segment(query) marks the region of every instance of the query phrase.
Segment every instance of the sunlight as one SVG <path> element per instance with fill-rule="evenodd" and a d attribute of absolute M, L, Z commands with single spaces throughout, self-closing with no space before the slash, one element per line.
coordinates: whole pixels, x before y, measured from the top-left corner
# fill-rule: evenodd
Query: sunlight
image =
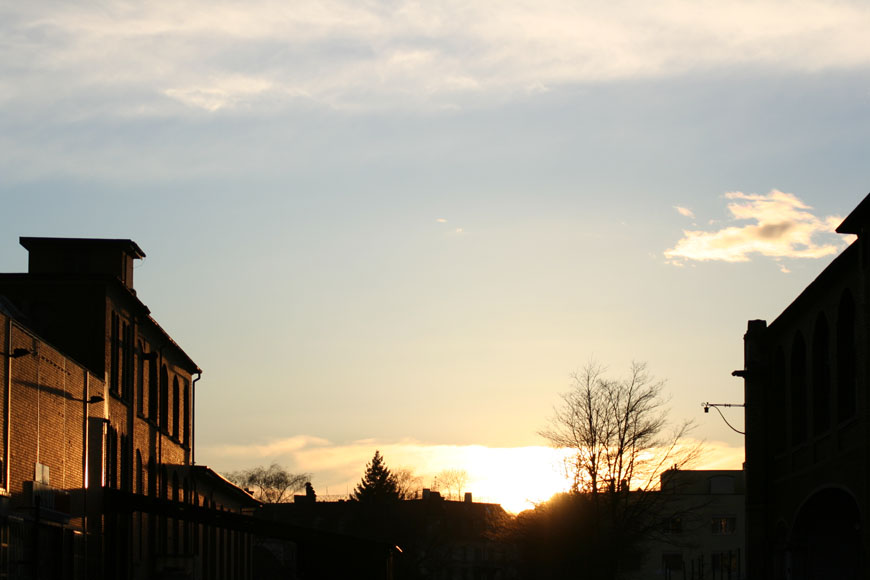
<path fill-rule="evenodd" d="M 564 452 L 549 447 L 535 446 L 512 448 L 491 448 L 475 446 L 460 448 L 456 463 L 461 463 L 469 475 L 468 489 L 472 491 L 475 501 L 498 503 L 506 510 L 513 513 L 518 513 L 550 498 L 553 494 L 567 490 L 570 486 L 570 482 L 564 475 L 562 464 Z"/>
<path fill-rule="evenodd" d="M 472 492 L 474 502 L 499 503 L 510 513 L 518 513 L 548 499 L 554 494 L 569 489 L 571 481 L 564 476 L 563 461 L 569 452 L 545 446 L 501 447 L 488 447 L 480 445 L 433 445 L 411 440 L 396 442 L 361 440 L 345 444 L 335 444 L 318 437 L 300 435 L 262 444 L 219 446 L 202 446 L 203 456 L 224 470 L 241 469 L 256 464 L 280 463 L 295 471 L 311 473 L 320 498 L 340 499 L 351 493 L 375 449 L 379 449 L 392 469 L 408 469 L 420 478 L 421 487 L 431 488 L 438 473 L 445 469 L 464 470 L 469 476 L 462 492 Z M 743 448 L 716 441 L 705 443 L 703 452 L 691 469 L 740 469 L 744 458 Z M 687 444 L 698 443 L 690 439 Z"/>

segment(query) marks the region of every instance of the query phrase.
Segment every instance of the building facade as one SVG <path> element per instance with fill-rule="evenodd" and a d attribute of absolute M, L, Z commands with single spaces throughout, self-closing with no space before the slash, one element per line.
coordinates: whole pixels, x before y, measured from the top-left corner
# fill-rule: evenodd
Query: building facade
<path fill-rule="evenodd" d="M 671 469 L 662 474 L 659 493 L 661 498 L 657 505 L 661 524 L 659 530 L 652 534 L 646 545 L 643 565 L 634 576 L 637 580 L 656 578 L 668 580 L 740 580 L 745 578 L 745 545 L 746 531 L 745 508 L 745 479 L 743 470 L 683 470 Z"/>
<path fill-rule="evenodd" d="M 194 389 L 202 371 L 157 323 L 133 287 L 133 262 L 146 254 L 130 239 L 20 238 L 29 255 L 28 273 L 0 275 L 0 379 L 3 389 L 4 428 L 0 430 L 3 524 L 0 528 L 0 578 L 249 578 L 251 573 L 251 537 L 247 515 L 259 503 L 208 468 L 194 465 Z"/>
<path fill-rule="evenodd" d="M 750 320 L 745 337 L 745 367 L 733 374 L 744 378 L 746 411 L 746 477 L 748 577 L 770 579 L 795 578 L 865 578 L 867 573 L 870 537 L 867 533 L 870 487 L 870 330 L 868 311 L 870 260 L 870 195 L 838 227 L 836 232 L 858 236 L 769 326 L 764 320 Z"/>

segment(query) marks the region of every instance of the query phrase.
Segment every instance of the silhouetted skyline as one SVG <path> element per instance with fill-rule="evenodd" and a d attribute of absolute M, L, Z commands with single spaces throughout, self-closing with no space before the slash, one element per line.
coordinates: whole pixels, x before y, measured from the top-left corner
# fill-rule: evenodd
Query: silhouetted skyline
<path fill-rule="evenodd" d="M 738 4 L 700 11 L 687 3 L 606 7 L 550 2 L 527 9 L 477 2 L 460 10 L 449 4 L 361 6 L 340 2 L 321 8 L 254 3 L 179 8 L 22 4 L 3 9 L 0 103 L 0 272 L 26 271 L 19 235 L 132 238 L 149 252 L 135 277 L 152 310 L 204 370 L 196 411 L 198 460 L 225 471 L 278 461 L 293 471 L 311 471 L 319 493 L 347 493 L 374 449 L 419 472 L 486 464 L 502 480 L 515 474 L 524 450 L 546 445 L 537 434 L 573 373 L 592 357 L 617 370 L 638 359 L 666 381 L 674 417 L 697 419 L 697 435 L 731 459 L 706 467 L 739 468 L 741 439 L 713 414 L 702 415 L 701 401 L 740 402 L 743 386 L 729 374 L 742 365 L 741 337 L 747 319 L 773 319 L 831 260 L 846 240 L 823 232 L 834 216 L 844 217 L 867 193 L 867 85 L 869 9 L 846 4 Z"/>

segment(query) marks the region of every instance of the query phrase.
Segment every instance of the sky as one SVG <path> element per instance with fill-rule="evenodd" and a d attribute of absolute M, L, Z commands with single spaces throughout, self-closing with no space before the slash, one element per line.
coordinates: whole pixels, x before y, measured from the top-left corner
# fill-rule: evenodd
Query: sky
<path fill-rule="evenodd" d="M 695 420 L 694 438 L 708 442 L 700 467 L 741 467 L 743 439 L 701 403 L 742 401 L 742 382 L 729 374 L 742 366 L 742 337 L 748 319 L 773 319 L 851 240 L 832 231 L 870 189 L 867 160 L 870 156 L 870 7 L 861 2 L 607 2 L 378 1 L 52 2 L 0 4 L 0 271 L 26 271 L 19 235 L 133 238 L 148 255 L 135 269 L 135 288 L 154 316 L 204 370 L 196 395 L 196 461 L 224 471 L 273 462 L 310 474 L 321 496 L 350 492 L 376 448 L 391 467 L 411 467 L 427 480 L 441 469 L 467 469 L 475 496 L 500 501 L 510 480 L 514 496 L 538 501 L 559 487 L 558 455 L 539 434 L 576 371 L 593 359 L 618 376 L 639 360 L 666 383 L 671 418 Z M 739 410 L 725 410 L 733 424 L 743 425 Z"/>

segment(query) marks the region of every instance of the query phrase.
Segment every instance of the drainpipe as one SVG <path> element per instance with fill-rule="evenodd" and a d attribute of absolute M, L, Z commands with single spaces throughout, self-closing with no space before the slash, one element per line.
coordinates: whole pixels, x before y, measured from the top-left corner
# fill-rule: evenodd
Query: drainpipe
<path fill-rule="evenodd" d="M 191 401 L 190 403 L 191 407 L 190 411 L 191 425 L 190 450 L 191 465 L 195 465 L 195 385 L 200 379 L 202 374 L 201 370 L 196 372 L 196 377 L 191 384 Z"/>

